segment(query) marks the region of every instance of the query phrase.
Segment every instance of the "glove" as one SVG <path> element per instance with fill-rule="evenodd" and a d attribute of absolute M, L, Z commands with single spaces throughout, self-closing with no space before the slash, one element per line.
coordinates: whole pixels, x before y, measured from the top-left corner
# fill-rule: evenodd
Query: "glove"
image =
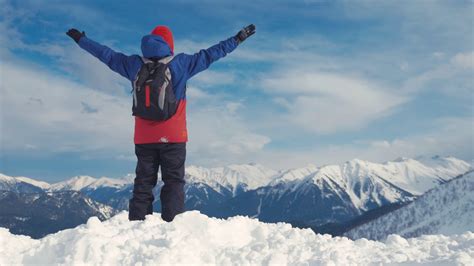
<path fill-rule="evenodd" d="M 77 30 L 77 29 L 74 28 L 67 30 L 66 34 L 70 37 L 77 43 L 78 43 L 80 39 L 84 36 L 85 36 L 85 32 L 83 31 L 82 33 Z"/>
<path fill-rule="evenodd" d="M 243 41 L 255 33 L 256 28 L 254 24 L 251 24 L 246 27 L 245 27 L 240 31 L 239 31 L 235 37 L 236 40 L 238 44 L 242 43 Z"/>

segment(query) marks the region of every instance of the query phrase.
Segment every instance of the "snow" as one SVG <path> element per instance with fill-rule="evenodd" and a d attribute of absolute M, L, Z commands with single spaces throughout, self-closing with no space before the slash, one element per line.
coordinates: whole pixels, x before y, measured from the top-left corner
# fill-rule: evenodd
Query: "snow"
<path fill-rule="evenodd" d="M 64 190 L 69 190 L 80 191 L 84 189 L 96 189 L 102 187 L 120 188 L 133 183 L 133 179 L 129 176 L 132 176 L 130 174 L 122 178 L 114 178 L 104 177 L 96 178 L 89 176 L 77 176 L 64 181 L 59 182 L 51 185 L 51 190 L 55 191 Z"/>
<path fill-rule="evenodd" d="M 80 191 L 80 190 L 97 181 L 97 179 L 90 176 L 77 176 L 70 179 L 60 182 L 56 183 L 51 186 L 52 191 L 63 190 L 69 190 Z"/>
<path fill-rule="evenodd" d="M 452 180 L 429 191 L 413 202 L 401 208 L 379 218 L 351 230 L 346 235 L 354 239 L 363 237 L 378 240 L 386 238 L 390 234 L 398 234 L 407 237 L 414 237 L 423 234 L 458 234 L 467 231 L 474 231 L 474 220 L 473 216 L 474 210 L 474 171 Z"/>
<path fill-rule="evenodd" d="M 165 223 L 157 213 L 147 216 L 146 221 L 127 221 L 127 213 L 123 212 L 104 222 L 95 217 L 90 218 L 86 224 L 35 240 L 28 237 L 9 234 L 8 229 L 0 228 L 0 265 L 58 265 L 166 265 L 170 264 L 217 265 L 350 265 L 418 263 L 449 265 L 459 264 L 470 265 L 474 264 L 474 234 L 470 232 L 451 236 L 433 235 L 410 239 L 406 239 L 393 234 L 384 242 L 371 241 L 364 239 L 353 241 L 347 238 L 316 234 L 308 229 L 296 229 L 285 223 L 267 224 L 247 217 L 237 216 L 225 220 L 210 218 L 194 210 L 177 216 L 172 223 Z"/>
<path fill-rule="evenodd" d="M 275 185 L 279 183 L 289 183 L 293 181 L 296 181 L 304 179 L 304 178 L 312 173 L 316 172 L 319 168 L 316 166 L 312 165 L 308 165 L 308 166 L 300 168 L 290 169 L 286 171 L 283 172 L 274 179 L 270 184 L 271 185 Z"/>
<path fill-rule="evenodd" d="M 22 182 L 28 183 L 37 187 L 44 189 L 49 189 L 51 185 L 49 183 L 42 181 L 35 180 L 27 177 L 23 177 L 22 176 L 18 177 L 14 177 L 18 180 Z"/>
<path fill-rule="evenodd" d="M 327 165 L 319 167 L 308 167 L 289 170 L 275 177 L 271 184 L 291 182 L 297 180 L 303 180 L 311 175 L 315 183 L 324 178 L 330 177 L 332 181 L 343 187 L 352 187 L 356 183 L 363 181 L 368 178 L 384 178 L 383 182 L 389 182 L 398 187 L 415 195 L 420 195 L 442 182 L 446 181 L 466 172 L 472 168 L 470 164 L 462 160 L 451 157 L 442 157 L 437 156 L 429 158 L 421 157 L 417 160 L 405 158 L 399 158 L 393 161 L 382 163 L 375 163 L 358 159 L 354 159 L 339 165 Z"/>
<path fill-rule="evenodd" d="M 470 164 L 462 160 L 451 157 L 442 157 L 437 156 L 429 158 L 421 157 L 417 160 L 406 158 L 399 158 L 393 161 L 381 163 L 375 163 L 358 159 L 354 159 L 338 165 L 327 165 L 319 167 L 308 167 L 289 170 L 275 177 L 270 185 L 283 184 L 285 189 L 281 191 L 281 194 L 294 191 L 302 187 L 306 188 L 308 183 L 312 183 L 321 188 L 325 185 L 331 187 L 331 190 L 336 192 L 341 190 L 349 196 L 353 205 L 361 211 L 367 211 L 374 204 L 381 206 L 387 202 L 392 203 L 413 199 L 438 185 L 466 172 L 472 168 Z"/>
<path fill-rule="evenodd" d="M 270 169 L 258 164 L 253 163 L 251 164 L 231 165 L 223 167 L 207 168 L 196 166 L 192 166 L 186 167 L 186 178 L 188 182 L 197 183 L 201 182 L 209 185 L 217 191 L 221 191 L 220 186 L 229 189 L 235 196 L 237 188 L 241 185 L 245 186 L 245 190 L 255 189 L 266 185 L 272 181 L 274 176 L 278 173 L 277 171 Z"/>
<path fill-rule="evenodd" d="M 6 185 L 10 186 L 16 184 L 14 183 L 23 182 L 44 189 L 48 189 L 50 186 L 50 184 L 46 182 L 36 180 L 26 177 L 18 176 L 20 177 L 13 177 L 5 175 L 0 173 L 0 182 Z M 6 188 L 7 187 L 3 188 L 6 189 Z"/>
<path fill-rule="evenodd" d="M 436 156 L 432 157 L 417 157 L 416 159 L 400 158 L 390 162 L 380 163 L 374 163 L 358 159 L 354 159 L 339 165 L 327 165 L 319 167 L 312 165 L 279 172 L 254 163 L 249 164 L 229 165 L 224 167 L 208 168 L 193 166 L 186 167 L 186 180 L 190 183 L 205 183 L 220 192 L 224 187 L 235 194 L 239 187 L 245 190 L 256 189 L 265 186 L 283 183 L 291 187 L 310 177 L 317 183 L 328 176 L 338 185 L 347 189 L 356 206 L 364 206 L 364 198 L 372 198 L 367 195 L 359 195 L 360 193 L 351 190 L 357 183 L 375 183 L 380 181 L 384 183 L 389 182 L 396 186 L 417 196 L 422 194 L 437 185 L 467 171 L 472 168 L 471 164 L 453 157 L 445 157 Z M 135 174 L 129 174 L 122 178 L 110 178 L 106 177 L 96 178 L 87 175 L 74 177 L 54 184 L 50 184 L 25 177 L 9 177 L 0 173 L 0 182 L 10 186 L 17 182 L 24 182 L 46 190 L 56 191 L 61 190 L 72 190 L 79 191 L 85 189 L 95 189 L 101 187 L 121 188 L 128 185 L 133 184 Z M 394 201 L 400 197 L 387 189 L 388 194 L 383 196 Z M 384 177 L 383 181 L 378 177 Z"/>
<path fill-rule="evenodd" d="M 102 177 L 87 186 L 86 187 L 86 188 L 95 189 L 99 187 L 108 187 L 119 188 L 123 187 L 132 183 L 128 177 L 122 179 L 103 177 Z"/>
<path fill-rule="evenodd" d="M 258 164 L 253 163 L 251 164 L 231 165 L 223 167 L 211 168 L 206 168 L 194 166 L 186 167 L 186 180 L 190 183 L 204 183 L 209 185 L 218 191 L 220 191 L 222 187 L 226 188 L 235 193 L 239 186 L 243 186 L 244 190 L 254 189 L 268 184 L 278 172 Z M 54 191 L 69 190 L 80 191 L 86 189 L 96 189 L 100 187 L 122 188 L 133 183 L 136 174 L 129 174 L 122 178 L 112 178 L 106 177 L 96 178 L 86 175 L 76 176 L 61 182 L 51 184 L 41 181 L 34 180 L 26 177 L 11 177 L 6 175 L 0 174 L 0 183 L 10 186 L 19 182 L 24 182 L 46 190 Z"/>

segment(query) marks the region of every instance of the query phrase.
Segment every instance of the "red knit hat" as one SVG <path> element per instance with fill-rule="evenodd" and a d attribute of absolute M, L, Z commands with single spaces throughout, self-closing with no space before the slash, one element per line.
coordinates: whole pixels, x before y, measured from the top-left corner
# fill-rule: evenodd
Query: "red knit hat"
<path fill-rule="evenodd" d="M 159 26 L 155 27 L 151 33 L 151 34 L 161 36 L 164 40 L 169 46 L 171 50 L 172 53 L 174 53 L 174 47 L 173 36 L 171 30 L 166 26 Z"/>

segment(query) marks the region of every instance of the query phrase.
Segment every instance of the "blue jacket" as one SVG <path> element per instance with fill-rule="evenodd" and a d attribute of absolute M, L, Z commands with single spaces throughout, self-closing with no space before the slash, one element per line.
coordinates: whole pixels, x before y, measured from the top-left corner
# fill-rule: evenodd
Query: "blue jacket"
<path fill-rule="evenodd" d="M 238 44 L 233 36 L 207 49 L 204 49 L 192 55 L 181 53 L 176 55 L 169 64 L 172 79 L 173 89 L 178 102 L 178 108 L 175 114 L 169 119 L 165 121 L 152 121 L 143 119 L 139 117 L 135 117 L 135 121 L 134 140 L 135 144 L 154 143 L 177 143 L 186 142 L 188 139 L 186 123 L 186 81 L 198 73 L 206 69 L 214 62 L 234 50 Z M 79 46 L 96 57 L 114 71 L 125 77 L 133 83 L 140 69 L 144 63 L 139 55 L 133 55 L 129 56 L 114 51 L 108 47 L 100 44 L 84 36 L 79 41 Z M 160 59 L 172 55 L 170 48 L 163 38 L 157 35 L 147 35 L 142 38 L 141 46 L 143 57 Z"/>
<path fill-rule="evenodd" d="M 185 99 L 186 89 L 186 81 L 198 73 L 208 68 L 211 64 L 234 50 L 238 44 L 233 36 L 207 49 L 203 49 L 192 55 L 181 53 L 176 55 L 169 65 L 172 77 L 172 82 L 175 94 L 178 100 Z M 79 41 L 79 46 L 97 58 L 108 66 L 112 70 L 133 82 L 143 63 L 139 55 L 132 55 L 128 56 L 122 53 L 116 52 L 110 48 L 100 44 L 84 36 Z M 166 42 L 159 35 L 147 35 L 142 38 L 141 47 L 143 57 L 150 58 L 164 58 L 173 54 Z"/>

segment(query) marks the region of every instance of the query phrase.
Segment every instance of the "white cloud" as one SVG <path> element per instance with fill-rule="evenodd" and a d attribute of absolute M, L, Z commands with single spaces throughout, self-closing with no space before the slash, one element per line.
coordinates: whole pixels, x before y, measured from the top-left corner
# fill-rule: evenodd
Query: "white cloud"
<path fill-rule="evenodd" d="M 57 58 L 61 68 L 68 72 L 72 76 L 80 79 L 81 83 L 92 89 L 115 95 L 130 96 L 131 85 L 130 81 L 109 69 L 108 67 L 96 58 L 80 48 L 74 43 L 66 47 L 65 55 Z"/>
<path fill-rule="evenodd" d="M 257 153 L 255 157 L 247 158 L 247 161 L 256 161 L 274 169 L 284 169 L 304 166 L 310 164 L 319 165 L 339 163 L 356 158 L 377 162 L 381 162 L 394 159 L 398 157 L 406 157 L 413 158 L 420 155 L 427 156 L 437 155 L 446 156 L 453 156 L 470 161 L 474 156 L 474 117 L 469 116 L 465 117 L 448 117 L 438 119 L 431 124 L 431 129 L 425 132 L 405 137 L 389 139 L 359 140 L 352 141 L 342 144 L 332 144 L 313 146 L 304 149 L 280 150 L 282 149 L 270 150 L 267 149 Z"/>
<path fill-rule="evenodd" d="M 247 158 L 255 157 L 255 154 L 263 150 L 265 145 L 272 141 L 269 137 L 253 132 L 250 127 L 250 124 L 242 119 L 236 110 L 244 106 L 239 102 L 224 101 L 216 95 L 208 99 L 208 104 L 204 105 L 196 104 L 190 104 L 188 109 L 189 147 L 189 157 L 192 164 L 197 164 L 209 166 L 228 164 Z M 188 98 L 188 102 L 193 100 Z"/>
<path fill-rule="evenodd" d="M 454 65 L 459 67 L 471 69 L 474 68 L 474 51 L 470 51 L 472 52 L 464 53 L 459 53 L 454 56 L 451 60 L 451 63 Z"/>
<path fill-rule="evenodd" d="M 27 51 L 49 56 L 55 62 L 48 67 L 53 70 L 62 70 L 74 77 L 80 79 L 80 82 L 93 89 L 115 95 L 126 95 L 126 91 L 130 86 L 128 81 L 119 75 L 110 70 L 107 66 L 91 55 L 84 51 L 73 41 L 64 35 L 65 41 L 44 42 L 34 43 L 24 41 L 25 37 L 18 29 L 18 25 L 24 18 L 34 17 L 39 10 L 31 11 L 31 9 L 20 8 L 16 9 L 7 3 L 4 3 L 1 14 L 3 18 L 0 22 L 0 30 L 2 33 L 0 36 L 0 57 L 4 60 L 18 60 L 14 53 L 17 51 Z M 77 12 L 84 12 L 90 10 L 79 6 L 74 6 L 74 10 L 70 15 Z M 68 6 L 57 3 L 54 8 L 56 10 L 66 11 Z M 36 6 L 38 3 L 29 2 L 28 5 Z"/>
<path fill-rule="evenodd" d="M 210 70 L 207 70 L 201 73 L 200 73 L 194 77 L 190 81 L 191 84 L 195 83 L 203 85 L 204 84 L 209 87 L 210 86 L 221 85 L 230 84 L 235 81 L 235 76 L 233 73 L 229 72 L 222 72 Z"/>
<path fill-rule="evenodd" d="M 60 152 L 77 152 L 88 158 L 102 157 L 129 160 L 133 158 L 133 118 L 131 114 L 131 101 L 128 97 L 116 96 L 74 83 L 51 73 L 15 62 L 1 62 L 2 80 L 0 89 L 1 99 L 1 109 L 0 118 L 2 151 L 21 153 L 37 152 L 43 155 Z M 190 88 L 190 92 L 195 96 L 200 94 L 208 102 L 201 104 L 193 98 L 188 111 L 188 122 L 191 142 L 188 153 L 191 160 L 205 164 L 212 162 L 216 164 L 231 163 L 235 157 L 247 156 L 259 151 L 270 141 L 268 137 L 252 132 L 236 111 L 243 106 L 238 102 L 223 101 L 218 95 L 209 95 L 196 88 Z"/>
<path fill-rule="evenodd" d="M 206 49 L 213 45 L 215 43 L 207 42 L 199 42 L 188 39 L 179 39 L 175 40 L 175 52 L 177 51 L 189 54 L 193 54 L 198 52 L 202 49 Z"/>
<path fill-rule="evenodd" d="M 372 121 L 389 114 L 393 109 L 406 101 L 405 97 L 392 92 L 369 81 L 333 73 L 325 73 L 308 70 L 295 70 L 290 72 L 277 72 L 263 80 L 262 85 L 267 93 L 275 96 L 275 101 L 284 107 L 287 111 L 286 120 L 301 127 L 317 133 L 325 134 L 343 130 L 352 130 L 362 128 Z"/>
<path fill-rule="evenodd" d="M 432 66 L 425 71 L 406 80 L 401 88 L 402 92 L 414 95 L 419 92 L 427 90 L 437 90 L 443 92 L 448 96 L 470 100 L 470 97 L 474 97 L 473 74 L 472 70 L 474 67 L 474 52 L 461 53 L 457 53 L 450 58 Z"/>
<path fill-rule="evenodd" d="M 203 100 L 211 98 L 212 96 L 206 92 L 195 86 L 188 86 L 186 92 L 186 97 L 195 101 Z"/>
<path fill-rule="evenodd" d="M 126 79 L 118 74 L 112 71 L 102 62 L 90 54 L 79 47 L 76 43 L 71 40 L 66 42 L 50 43 L 42 43 L 26 44 L 19 40 L 17 42 L 21 44 L 22 49 L 49 56 L 54 59 L 55 64 L 51 65 L 51 69 L 58 69 L 67 73 L 72 77 L 80 80 L 81 83 L 92 89 L 115 95 L 120 95 L 125 96 L 129 90 L 130 86 L 130 82 Z M 9 49 L 13 49 L 13 47 L 9 47 Z"/>
<path fill-rule="evenodd" d="M 99 92 L 54 76 L 47 72 L 11 62 L 1 62 L 4 78 L 1 84 L 2 106 L 1 120 L 3 125 L 2 130 L 2 140 L 4 149 L 8 151 L 20 151 L 24 148 L 33 147 L 42 153 L 61 152 L 67 151 L 80 152 L 108 151 L 112 153 L 117 152 L 129 152 L 131 148 L 133 122 L 128 99 Z M 84 104 L 90 109 L 84 113 Z"/>

